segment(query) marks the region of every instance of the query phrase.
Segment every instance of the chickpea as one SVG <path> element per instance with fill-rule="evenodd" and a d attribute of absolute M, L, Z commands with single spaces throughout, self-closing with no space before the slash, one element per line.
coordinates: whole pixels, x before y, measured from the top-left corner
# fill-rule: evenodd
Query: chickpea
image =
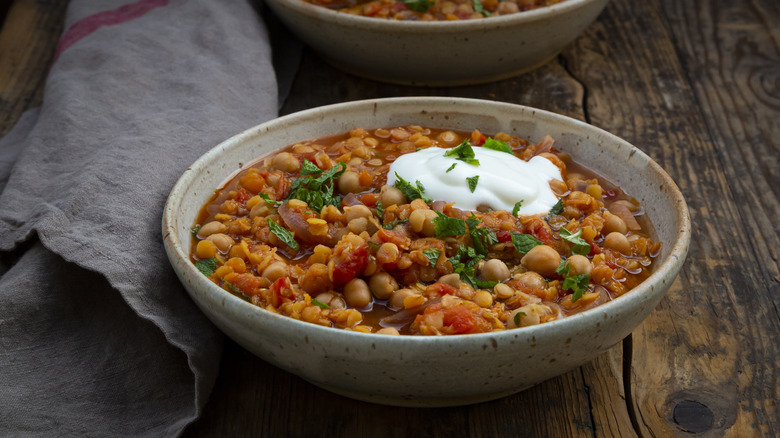
<path fill-rule="evenodd" d="M 349 221 L 347 225 L 348 229 L 353 233 L 360 234 L 368 230 L 369 223 L 367 218 L 363 217 L 359 217 Z"/>
<path fill-rule="evenodd" d="M 390 298 L 389 303 L 391 307 L 398 309 L 404 309 L 404 300 L 408 297 L 418 295 L 415 291 L 405 288 L 394 291 Z"/>
<path fill-rule="evenodd" d="M 524 273 L 515 275 L 513 279 L 517 280 L 526 287 L 533 289 L 544 289 L 546 285 L 545 279 L 539 274 L 533 271 L 529 271 Z"/>
<path fill-rule="evenodd" d="M 590 274 L 592 267 L 590 262 L 588 258 L 582 255 L 575 254 L 571 256 L 567 259 L 566 263 L 569 267 L 569 275 L 579 275 Z"/>
<path fill-rule="evenodd" d="M 355 308 L 362 308 L 368 306 L 372 301 L 372 296 L 368 286 L 364 280 L 358 278 L 354 278 L 344 285 L 343 294 L 348 305 Z"/>
<path fill-rule="evenodd" d="M 626 255 L 630 254 L 631 247 L 630 243 L 625 235 L 618 232 L 611 232 L 604 238 L 603 245 L 605 247 L 619 252 Z"/>
<path fill-rule="evenodd" d="M 227 253 L 231 247 L 235 242 L 231 237 L 225 234 L 221 233 L 218 233 L 210 235 L 205 239 L 215 244 L 218 250 L 223 253 Z"/>
<path fill-rule="evenodd" d="M 372 212 L 367 206 L 360 204 L 356 205 L 350 206 L 344 208 L 345 217 L 348 222 L 354 219 L 359 218 L 368 218 L 372 216 Z"/>
<path fill-rule="evenodd" d="M 508 268 L 504 262 L 498 259 L 490 259 L 482 265 L 481 274 L 482 280 L 501 282 L 508 279 L 511 276 Z"/>
<path fill-rule="evenodd" d="M 508 328 L 514 328 L 540 324 L 542 316 L 550 315 L 552 311 L 549 307 L 541 304 L 528 304 L 521 307 L 510 313 L 507 323 Z M 521 323 L 518 325 L 515 323 L 517 322 Z"/>
<path fill-rule="evenodd" d="M 292 154 L 288 152 L 282 152 L 273 157 L 272 162 L 272 166 L 277 169 L 286 172 L 297 172 L 300 168 L 300 164 L 297 158 Z"/>
<path fill-rule="evenodd" d="M 390 185 L 386 185 L 381 188 L 380 192 L 379 201 L 386 207 L 392 205 L 400 205 L 406 203 L 406 198 L 400 190 Z"/>
<path fill-rule="evenodd" d="M 602 233 L 606 235 L 613 232 L 617 232 L 621 234 L 626 234 L 628 229 L 626 224 L 624 220 L 620 217 L 607 211 L 603 213 L 604 223 L 602 229 Z"/>
<path fill-rule="evenodd" d="M 400 251 L 396 244 L 389 242 L 384 242 L 377 251 L 376 256 L 377 261 L 381 264 L 394 263 L 397 261 L 400 255 Z"/>
<path fill-rule="evenodd" d="M 205 238 L 213 234 L 224 233 L 228 228 L 222 223 L 218 221 L 212 221 L 203 225 L 198 231 L 198 238 Z"/>
<path fill-rule="evenodd" d="M 409 223 L 413 231 L 421 234 L 427 237 L 431 237 L 435 236 L 435 232 L 434 219 L 438 218 L 435 211 L 428 209 L 413 210 L 409 217 Z"/>
<path fill-rule="evenodd" d="M 483 308 L 489 307 L 493 302 L 492 294 L 490 292 L 483 290 L 479 290 L 481 291 L 477 291 L 473 299 L 474 303 Z"/>
<path fill-rule="evenodd" d="M 346 304 L 343 298 L 337 295 L 333 292 L 324 292 L 319 294 L 314 298 L 321 303 L 328 305 L 331 309 L 342 309 L 346 308 Z"/>
<path fill-rule="evenodd" d="M 393 276 L 386 272 L 380 272 L 371 276 L 369 280 L 369 288 L 373 294 L 378 299 L 388 299 L 394 291 L 399 287 L 398 283 Z"/>
<path fill-rule="evenodd" d="M 550 246 L 544 245 L 539 245 L 532 248 L 521 260 L 521 264 L 528 269 L 547 277 L 552 276 L 560 265 L 561 258 L 558 252 Z"/>
<path fill-rule="evenodd" d="M 264 200 L 257 203 L 251 208 L 249 217 L 253 219 L 258 216 L 266 216 L 270 210 L 268 206 Z"/>
<path fill-rule="evenodd" d="M 495 285 L 494 290 L 498 299 L 506 299 L 514 295 L 514 291 L 509 285 L 502 283 L 498 283 L 500 284 Z"/>
<path fill-rule="evenodd" d="M 386 327 L 377 331 L 376 334 L 391 335 L 400 335 L 400 334 L 398 330 L 392 327 Z"/>
<path fill-rule="evenodd" d="M 327 291 L 331 286 L 331 282 L 328 276 L 328 269 L 326 265 L 321 263 L 313 263 L 306 271 L 303 277 L 299 281 L 299 286 L 305 291 L 311 295 L 318 293 Z"/>
<path fill-rule="evenodd" d="M 499 3 L 497 8 L 497 12 L 501 15 L 505 15 L 510 14 L 517 13 L 519 12 L 519 8 L 517 4 L 513 2 L 504 1 Z"/>
<path fill-rule="evenodd" d="M 451 146 L 460 143 L 460 137 L 455 132 L 451 131 L 444 131 L 437 136 L 438 140 L 446 145 Z"/>
<path fill-rule="evenodd" d="M 262 276 L 268 280 L 272 283 L 279 278 L 284 277 L 289 275 L 288 265 L 284 262 L 278 261 L 271 264 L 263 270 Z"/>
<path fill-rule="evenodd" d="M 360 185 L 358 172 L 350 171 L 346 171 L 338 178 L 338 187 L 340 192 L 344 195 L 351 193 L 356 193 L 362 191 L 362 186 Z"/>
<path fill-rule="evenodd" d="M 199 259 L 211 258 L 215 257 L 217 252 L 217 248 L 215 244 L 211 241 L 207 240 L 199 241 L 196 247 L 196 254 Z"/>
<path fill-rule="evenodd" d="M 454 287 L 459 288 L 461 283 L 460 276 L 459 274 L 455 273 L 450 273 L 452 274 L 447 274 L 440 277 L 438 281 L 452 286 Z"/>

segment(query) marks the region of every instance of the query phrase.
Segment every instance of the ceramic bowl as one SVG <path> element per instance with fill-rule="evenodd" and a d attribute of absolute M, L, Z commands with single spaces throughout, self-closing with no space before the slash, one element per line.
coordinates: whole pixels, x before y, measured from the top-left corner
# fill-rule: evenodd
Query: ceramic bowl
<path fill-rule="evenodd" d="M 298 0 L 268 0 L 268 4 L 295 34 L 331 64 L 345 71 L 379 81 L 412 85 L 447 86 L 488 82 L 514 76 L 535 68 L 554 58 L 560 50 L 573 41 L 598 15 L 609 0 L 566 0 L 560 3 L 525 12 L 481 19 L 441 22 L 397 21 L 358 16 L 338 12 Z"/>
<path fill-rule="evenodd" d="M 538 109 L 490 101 L 453 98 L 392 98 L 344 103 L 300 112 L 261 124 L 223 142 L 196 161 L 175 184 L 163 212 L 163 235 L 166 252 L 177 274 L 196 304 L 224 333 L 261 358 L 330 391 L 360 400 L 404 406 L 446 406 L 468 404 L 497 398 L 517 392 L 586 363 L 622 340 L 654 309 L 672 283 L 684 261 L 690 238 L 690 224 L 685 200 L 670 177 L 645 154 L 622 139 L 587 124 Z M 340 133 L 358 127 L 375 128 L 410 124 L 467 131 L 477 128 L 486 133 L 506 132 L 536 142 L 548 134 L 554 136 L 556 147 L 569 153 L 579 162 L 612 180 L 642 203 L 663 247 L 655 272 L 638 287 L 619 298 L 579 314 L 540 325 L 499 332 L 442 337 L 392 336 L 360 333 L 323 327 L 268 312 L 224 291 L 201 274 L 189 260 L 192 228 L 199 210 L 217 188 L 246 163 L 295 142 Z"/>

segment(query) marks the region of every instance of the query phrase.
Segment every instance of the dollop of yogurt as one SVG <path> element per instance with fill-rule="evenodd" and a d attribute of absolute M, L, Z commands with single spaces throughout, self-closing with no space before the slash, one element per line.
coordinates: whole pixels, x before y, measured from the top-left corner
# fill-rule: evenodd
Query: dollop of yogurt
<path fill-rule="evenodd" d="M 472 165 L 444 154 L 450 149 L 432 147 L 412 153 L 401 155 L 391 164 L 387 177 L 387 184 L 392 185 L 397 181 L 396 174 L 413 185 L 418 181 L 424 186 L 424 192 L 433 199 L 456 203 L 455 207 L 466 210 L 475 210 L 482 205 L 492 209 L 512 211 L 515 204 L 519 201 L 523 201 L 519 214 L 529 215 L 546 213 L 559 201 L 548 184 L 553 179 L 563 180 L 560 171 L 556 165 L 544 157 L 537 156 L 526 162 L 508 153 L 480 147 L 472 147 L 479 165 Z M 479 176 L 476 187 L 472 193 L 467 178 Z"/>

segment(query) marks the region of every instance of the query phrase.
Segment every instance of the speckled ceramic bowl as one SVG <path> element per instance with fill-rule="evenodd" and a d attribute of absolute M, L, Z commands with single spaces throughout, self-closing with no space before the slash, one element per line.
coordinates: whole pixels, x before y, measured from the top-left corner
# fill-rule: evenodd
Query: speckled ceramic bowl
<path fill-rule="evenodd" d="M 546 63 L 596 19 L 608 0 L 566 0 L 557 4 L 525 12 L 481 19 L 443 22 L 423 22 L 386 20 L 341 13 L 297 0 L 266 0 L 269 5 L 290 29 L 331 64 L 350 73 L 386 82 L 416 85 L 447 86 L 487 82 L 517 75 Z"/>
<path fill-rule="evenodd" d="M 613 135 L 576 120 L 532 108 L 489 101 L 451 98 L 393 98 L 346 103 L 303 111 L 256 126 L 220 144 L 195 162 L 175 185 L 165 207 L 163 219 L 163 241 L 173 267 L 198 307 L 226 334 L 256 355 L 321 387 L 343 395 L 372 402 L 410 406 L 447 406 L 480 402 L 512 394 L 592 360 L 628 335 L 657 305 L 681 268 L 690 241 L 690 224 L 685 200 L 670 177 L 644 153 Z M 389 336 L 345 331 L 318 326 L 268 312 L 222 290 L 197 271 L 188 258 L 191 244 L 190 230 L 200 208 L 229 176 L 251 160 L 294 142 L 343 132 L 356 127 L 383 127 L 412 124 L 468 131 L 477 128 L 486 133 L 506 132 L 520 135 L 535 143 L 548 134 L 556 139 L 556 147 L 571 154 L 576 160 L 611 179 L 642 203 L 664 248 L 656 271 L 640 286 L 613 301 L 570 317 L 540 325 L 493 333 L 437 337 Z"/>

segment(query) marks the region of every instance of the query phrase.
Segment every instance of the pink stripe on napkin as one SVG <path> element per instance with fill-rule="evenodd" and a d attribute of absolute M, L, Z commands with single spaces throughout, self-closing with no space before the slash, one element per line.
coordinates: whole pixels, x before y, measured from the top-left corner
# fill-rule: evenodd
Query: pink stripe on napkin
<path fill-rule="evenodd" d="M 113 10 L 105 11 L 88 16 L 76 22 L 63 34 L 58 43 L 55 54 L 55 62 L 64 51 L 80 40 L 103 26 L 109 26 L 127 22 L 142 16 L 151 10 L 168 4 L 170 0 L 140 0 L 134 3 L 127 4 Z"/>

